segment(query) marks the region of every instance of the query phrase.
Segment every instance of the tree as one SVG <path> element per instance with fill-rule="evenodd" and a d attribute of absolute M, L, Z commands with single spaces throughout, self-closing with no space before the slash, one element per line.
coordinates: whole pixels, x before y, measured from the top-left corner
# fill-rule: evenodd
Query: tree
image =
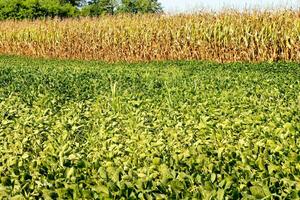
<path fill-rule="evenodd" d="M 136 13 L 138 12 L 136 4 L 136 1 L 130 0 L 122 0 L 122 2 L 119 8 L 118 7 L 118 12 L 125 13 Z"/>
<path fill-rule="evenodd" d="M 64 4 L 68 3 L 72 5 L 73 6 L 79 6 L 84 5 L 85 1 L 81 0 L 61 0 L 61 3 Z"/>
<path fill-rule="evenodd" d="M 50 17 L 70 17 L 77 16 L 78 12 L 77 8 L 73 6 L 69 3 L 62 3 L 61 0 L 0 0 L 0 19 L 32 19 Z"/>
<path fill-rule="evenodd" d="M 156 0 L 122 0 L 121 4 L 119 8 L 119 11 L 125 13 L 158 13 L 162 12 L 162 8 L 160 3 Z"/>
<path fill-rule="evenodd" d="M 82 14 L 86 16 L 97 16 L 106 14 L 110 14 L 112 15 L 118 13 L 134 13 L 132 14 L 141 13 L 158 13 L 162 12 L 162 8 L 160 3 L 156 0 L 93 0 L 88 3 L 90 4 L 82 8 Z"/>
<path fill-rule="evenodd" d="M 38 1 L 36 0 L 3 0 L 1 1 L 0 2 L 0 18 L 3 19 L 19 19 L 30 18 L 34 18 L 38 15 L 41 15 L 42 9 L 40 6 Z"/>
<path fill-rule="evenodd" d="M 82 11 L 83 15 L 88 16 L 98 16 L 106 14 L 110 14 L 111 15 L 115 14 L 115 12 L 118 6 L 118 2 L 115 0 L 91 0 L 87 6 L 83 7 Z"/>
<path fill-rule="evenodd" d="M 0 0 L 0 19 L 32 19 L 50 17 L 72 17 L 77 16 L 80 14 L 84 16 L 98 16 L 107 14 L 112 15 L 119 13 L 155 13 L 162 12 L 161 4 L 156 0 Z"/>

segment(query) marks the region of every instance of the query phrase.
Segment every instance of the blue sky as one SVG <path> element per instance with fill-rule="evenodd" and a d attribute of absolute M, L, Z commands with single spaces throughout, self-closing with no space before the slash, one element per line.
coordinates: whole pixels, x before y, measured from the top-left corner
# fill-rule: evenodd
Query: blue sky
<path fill-rule="evenodd" d="M 211 10 L 219 10 L 225 7 L 226 8 L 234 8 L 238 9 L 245 8 L 264 8 L 262 9 L 268 8 L 266 9 L 273 8 L 300 8 L 300 0 L 160 0 L 166 12 L 171 12 L 194 11 L 198 9 L 203 8 Z"/>

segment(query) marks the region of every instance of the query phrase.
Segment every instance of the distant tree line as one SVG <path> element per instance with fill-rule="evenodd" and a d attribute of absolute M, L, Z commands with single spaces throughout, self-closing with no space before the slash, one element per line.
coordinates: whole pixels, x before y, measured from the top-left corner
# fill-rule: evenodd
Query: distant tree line
<path fill-rule="evenodd" d="M 162 8 L 160 3 L 156 0 L 0 0 L 0 19 L 27 19 L 50 18 L 58 17 L 61 18 L 71 17 L 88 16 L 114 15 L 121 13 L 158 13 L 162 12 Z"/>

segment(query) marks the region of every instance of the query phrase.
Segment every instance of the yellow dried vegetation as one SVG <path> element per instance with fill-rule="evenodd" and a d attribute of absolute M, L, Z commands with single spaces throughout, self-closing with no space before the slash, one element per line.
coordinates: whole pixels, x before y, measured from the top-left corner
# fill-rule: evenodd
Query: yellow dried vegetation
<path fill-rule="evenodd" d="M 53 19 L 29 21 L 0 21 L 0 54 L 13 54 L 40 57 L 71 59 L 115 61 L 140 61 L 163 60 L 208 60 L 220 62 L 249 61 L 253 62 L 268 61 L 300 61 L 300 15 L 297 11 L 247 12 L 226 11 L 218 13 L 203 12 L 195 14 L 170 16 L 166 15 L 137 15 L 131 16 L 127 15 L 111 16 L 96 18 L 64 19 L 66 20 Z"/>

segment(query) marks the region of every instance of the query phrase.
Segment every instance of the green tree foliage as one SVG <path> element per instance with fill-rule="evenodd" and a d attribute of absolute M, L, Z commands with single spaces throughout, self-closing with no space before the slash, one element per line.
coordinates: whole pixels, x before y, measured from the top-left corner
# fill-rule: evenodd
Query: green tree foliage
<path fill-rule="evenodd" d="M 115 0 L 91 0 L 88 5 L 82 8 L 82 15 L 87 16 L 98 16 L 107 14 L 111 14 L 111 15 L 115 14 L 116 10 L 118 6 L 118 2 Z"/>
<path fill-rule="evenodd" d="M 162 8 L 160 3 L 156 0 L 122 0 L 122 2 L 119 8 L 119 12 L 128 13 L 155 13 L 162 12 Z"/>
<path fill-rule="evenodd" d="M 85 0 L 61 0 L 62 3 L 68 3 L 72 5 L 73 6 L 80 6 L 84 4 L 85 2 Z"/>
<path fill-rule="evenodd" d="M 47 17 L 71 17 L 76 15 L 77 13 L 77 8 L 72 5 L 73 4 L 68 3 L 64 3 L 60 0 L 0 0 L 0 19 L 31 19 Z"/>
<path fill-rule="evenodd" d="M 132 14 L 141 13 L 157 13 L 162 12 L 162 8 L 160 3 L 156 0 L 123 0 L 119 1 L 115 0 L 92 0 L 94 1 L 90 1 L 88 6 L 84 7 L 82 10 L 83 15 L 88 16 L 97 16 L 105 14 L 110 14 L 112 15 L 118 13 L 134 13 Z"/>
<path fill-rule="evenodd" d="M 160 3 L 156 0 L 0 0 L 0 19 L 32 19 L 48 17 L 72 17 L 80 15 L 87 16 L 97 16 L 104 15 L 108 14 L 113 15 L 117 13 L 155 13 L 162 12 L 162 8 Z"/>

